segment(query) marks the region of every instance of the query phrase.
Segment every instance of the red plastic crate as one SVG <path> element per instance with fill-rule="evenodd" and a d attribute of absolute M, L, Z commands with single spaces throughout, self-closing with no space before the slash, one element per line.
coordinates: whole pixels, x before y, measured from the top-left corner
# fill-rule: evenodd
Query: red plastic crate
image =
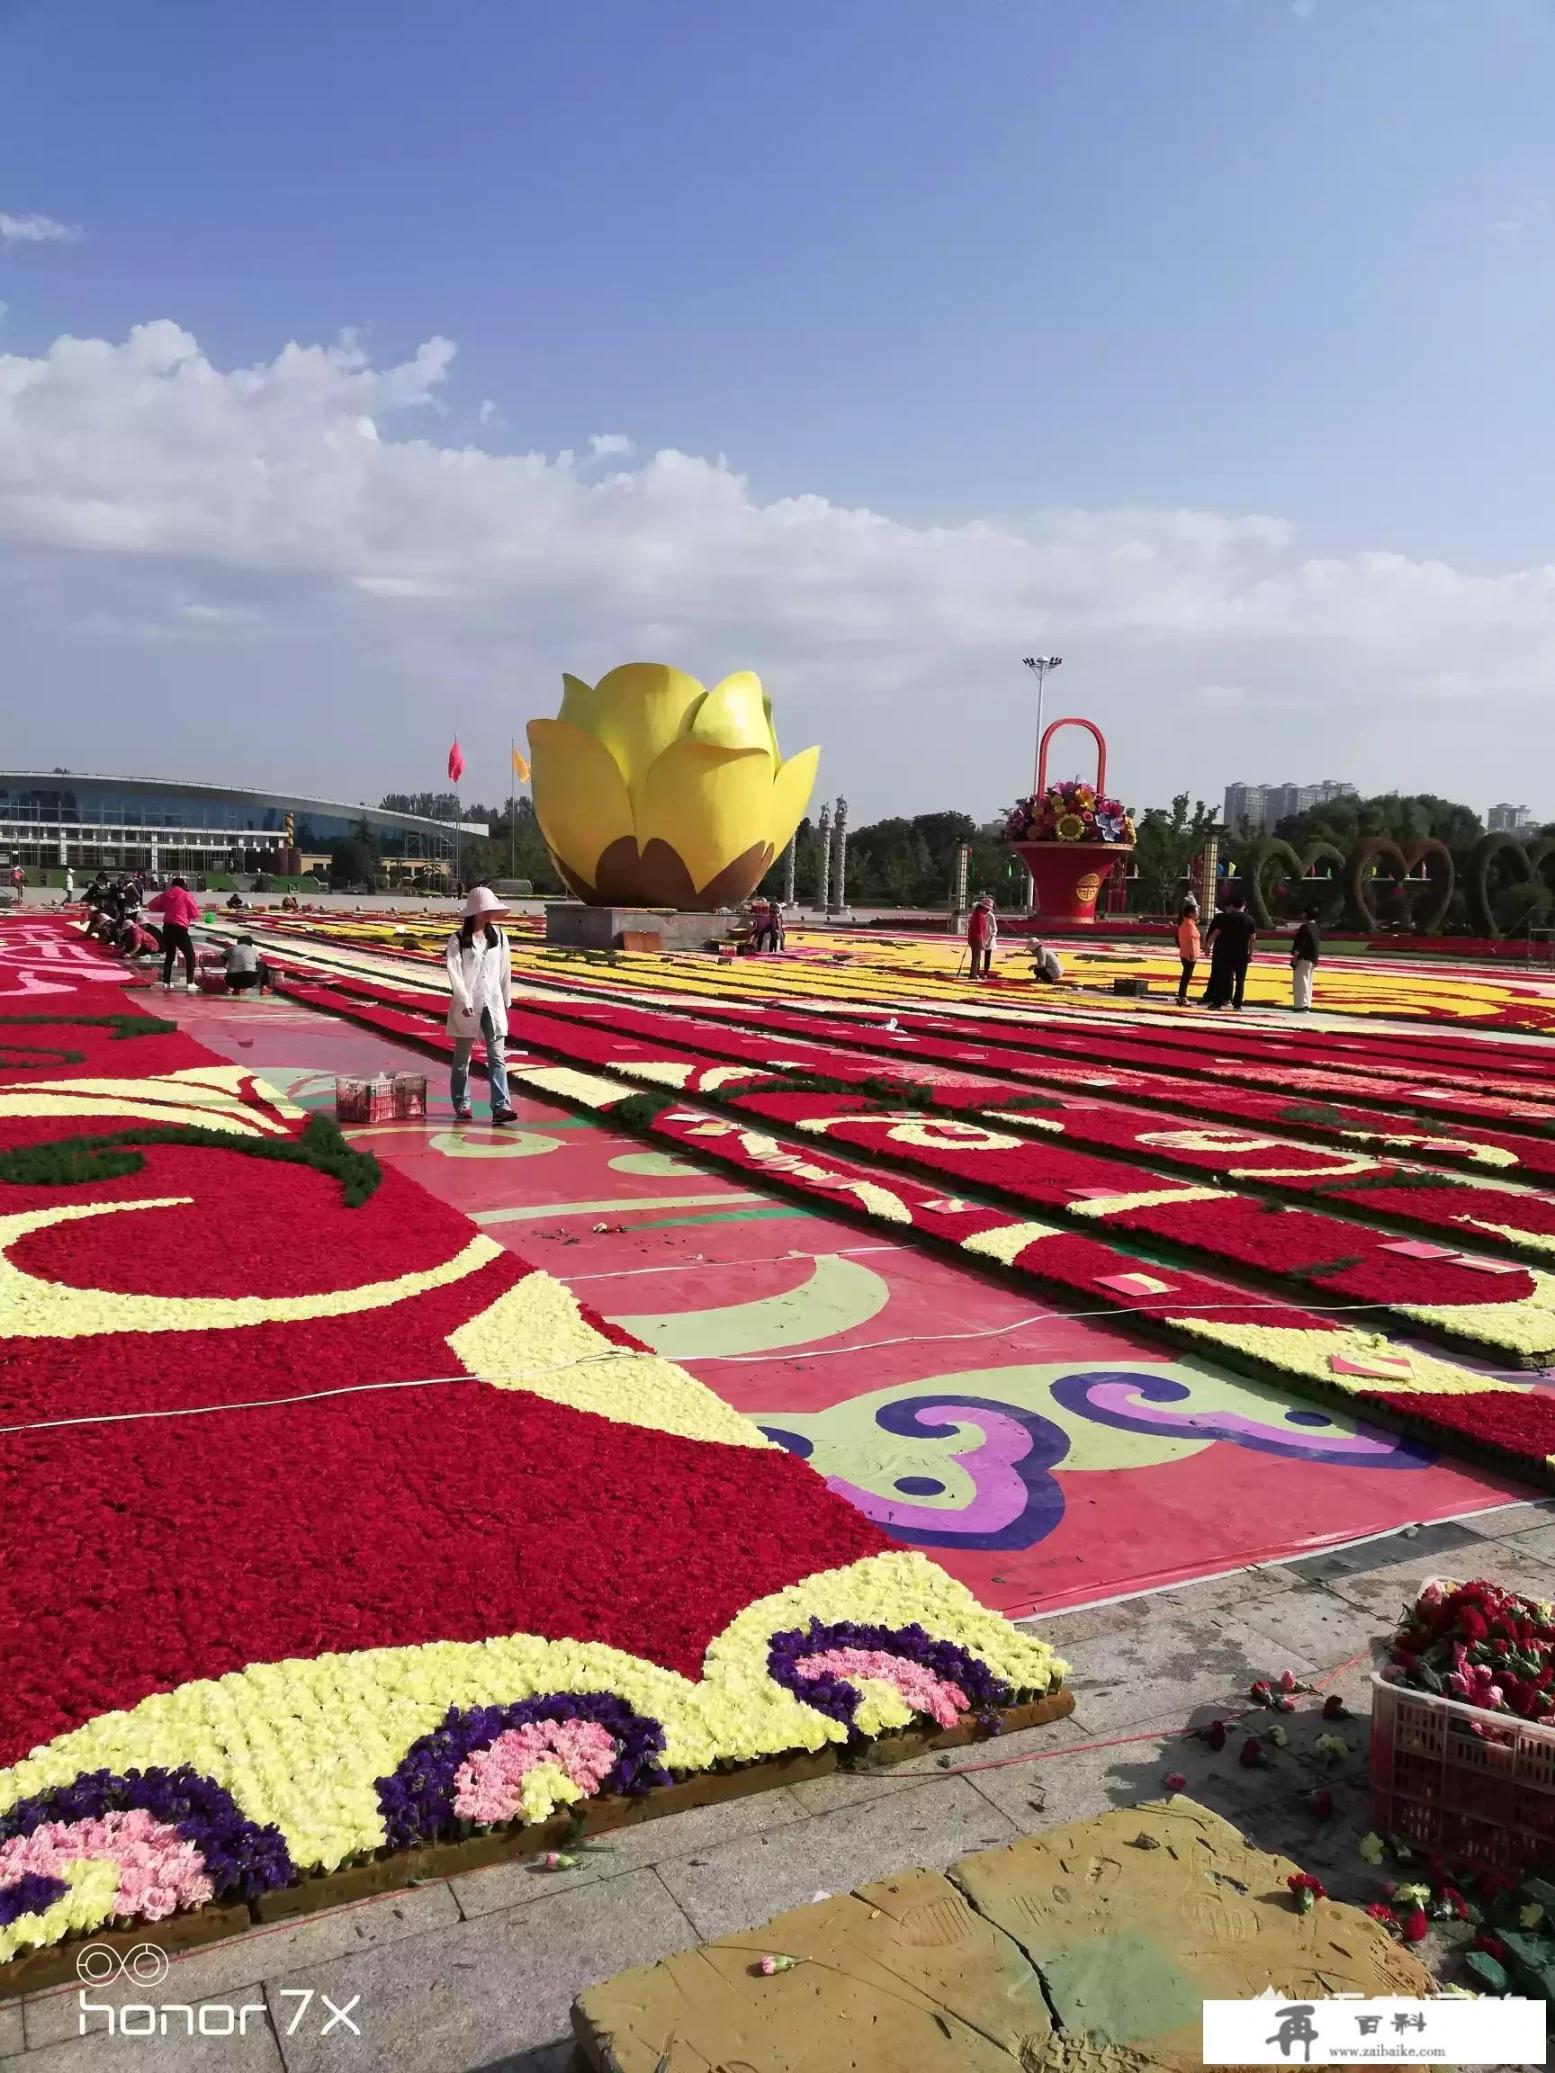
<path fill-rule="evenodd" d="M 1458 1870 L 1497 1870 L 1516 1876 L 1555 1856 L 1555 1729 L 1390 1682 L 1374 1676 L 1370 1760 L 1373 1828 L 1424 1852 L 1441 1854 Z M 1442 1580 L 1446 1592 L 1457 1587 Z"/>
<path fill-rule="evenodd" d="M 344 1124 L 362 1125 L 392 1120 L 394 1116 L 394 1093 L 392 1081 L 385 1075 L 372 1079 L 353 1077 L 337 1077 L 335 1084 L 337 1122 Z"/>

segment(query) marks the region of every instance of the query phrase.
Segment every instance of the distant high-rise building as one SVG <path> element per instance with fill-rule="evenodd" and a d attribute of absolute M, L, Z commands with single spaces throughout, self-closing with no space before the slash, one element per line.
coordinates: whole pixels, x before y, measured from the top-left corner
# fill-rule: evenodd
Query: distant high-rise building
<path fill-rule="evenodd" d="M 1233 833 L 1262 828 L 1264 821 L 1266 787 L 1237 782 L 1228 786 L 1225 792 L 1223 816 L 1226 825 Z"/>
<path fill-rule="evenodd" d="M 1520 834 L 1531 832 L 1539 825 L 1525 804 L 1516 804 L 1501 802 L 1488 808 L 1487 823 L 1489 832 Z"/>
<path fill-rule="evenodd" d="M 1314 784 L 1300 785 L 1290 782 L 1274 785 L 1232 784 L 1226 788 L 1223 816 L 1228 829 L 1245 832 L 1272 832 L 1280 820 L 1340 798 L 1356 796 L 1356 786 L 1340 781 L 1326 780 Z"/>

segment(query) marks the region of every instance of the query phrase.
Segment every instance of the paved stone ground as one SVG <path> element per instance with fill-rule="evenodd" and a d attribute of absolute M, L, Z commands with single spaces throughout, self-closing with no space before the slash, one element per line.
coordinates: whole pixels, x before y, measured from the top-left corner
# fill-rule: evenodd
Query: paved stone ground
<path fill-rule="evenodd" d="M 1370 1827 L 1366 1756 L 1370 1659 L 1404 1602 L 1428 1575 L 1484 1576 L 1555 1597 L 1555 1502 L 1519 1505 L 1139 1598 L 1036 1623 L 1072 1660 L 1076 1714 L 1056 1726 L 888 1770 L 843 1775 L 643 1825 L 567 1874 L 543 1875 L 522 1864 L 497 1867 L 232 1940 L 177 1961 L 157 2000 L 253 2007 L 241 2038 L 109 2037 L 103 2014 L 82 2037 L 76 1992 L 65 1989 L 0 2006 L 0 2066 L 30 2073 L 161 2073 L 164 2068 L 316 2073 L 329 2069 L 408 2069 L 406 2073 L 560 2073 L 571 2052 L 567 2010 L 575 1993 L 613 1973 L 841 1889 L 919 1864 L 940 1868 L 966 1853 L 1159 1793 L 1167 1772 L 1182 1771 L 1194 1796 L 1239 1826 L 1257 1846 L 1281 1851 L 1317 1873 L 1340 1899 L 1377 1898 L 1379 1875 L 1357 1857 L 1355 1842 Z M 1340 1729 L 1353 1755 L 1331 1776 L 1310 1752 L 1323 1723 L 1311 1698 L 1284 1720 L 1291 1742 L 1265 1769 L 1242 1768 L 1237 1733 L 1219 1757 L 1182 1731 L 1236 1710 L 1252 1680 L 1290 1667 L 1313 1678 L 1344 1664 L 1330 1683 L 1357 1715 Z M 361 2027 L 320 2036 L 326 1995 Z M 1320 1824 L 1308 1804 L 1317 1783 L 1332 1785 L 1336 1813 Z M 101 2000 L 138 2000 L 142 1990 L 116 1988 Z"/>

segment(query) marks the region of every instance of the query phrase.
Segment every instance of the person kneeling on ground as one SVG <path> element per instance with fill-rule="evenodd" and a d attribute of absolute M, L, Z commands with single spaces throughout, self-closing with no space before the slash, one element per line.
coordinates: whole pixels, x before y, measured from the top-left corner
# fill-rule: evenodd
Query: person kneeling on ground
<path fill-rule="evenodd" d="M 1030 945 L 1033 958 L 1032 978 L 1036 983 L 1056 984 L 1062 981 L 1062 967 L 1057 954 L 1038 939 L 1033 939 Z"/>
<path fill-rule="evenodd" d="M 137 917 L 127 919 L 120 929 L 117 946 L 125 956 L 133 960 L 162 956 L 163 945 L 157 933 Z"/>
<path fill-rule="evenodd" d="M 462 927 L 449 939 L 446 958 L 451 998 L 446 1027 L 454 1042 L 450 1096 L 456 1121 L 469 1121 L 473 1113 L 468 1098 L 469 1067 L 475 1041 L 483 1037 L 492 1104 L 492 1123 L 502 1126 L 517 1121 L 509 1102 L 504 1051 L 511 994 L 511 969 L 508 939 L 496 922 L 506 917 L 507 910 L 489 887 L 475 886 L 466 900 Z"/>
<path fill-rule="evenodd" d="M 225 955 L 225 983 L 228 992 L 237 992 L 255 988 L 263 990 L 267 974 L 251 936 L 244 935 L 228 946 Z"/>
<path fill-rule="evenodd" d="M 1295 936 L 1292 945 L 1292 1011 L 1303 1013 L 1311 1011 L 1314 974 L 1321 954 L 1321 938 L 1318 908 L 1309 906 Z"/>

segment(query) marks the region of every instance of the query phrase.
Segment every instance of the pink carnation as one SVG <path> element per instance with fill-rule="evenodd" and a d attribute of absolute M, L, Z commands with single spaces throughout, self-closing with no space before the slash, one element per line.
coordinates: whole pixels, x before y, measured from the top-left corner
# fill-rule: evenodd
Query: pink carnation
<path fill-rule="evenodd" d="M 854 1682 L 867 1678 L 886 1682 L 896 1689 L 913 1710 L 927 1715 L 943 1728 L 954 1727 L 959 1715 L 969 1710 L 969 1700 L 961 1687 L 940 1677 L 920 1663 L 883 1652 L 852 1648 L 837 1648 L 802 1658 L 794 1665 L 801 1679 L 826 1675 Z"/>
<path fill-rule="evenodd" d="M 197 1846 L 144 1809 L 135 1808 L 71 1822 L 45 1822 L 27 1834 L 0 1844 L 0 1885 L 9 1884 L 27 1872 L 68 1880 L 71 1868 L 83 1860 L 108 1860 L 118 1867 L 119 1883 L 112 1913 L 158 1921 L 180 1909 L 202 1906 L 214 1897 L 214 1886 Z"/>
<path fill-rule="evenodd" d="M 524 1778 L 540 1764 L 555 1764 L 587 1797 L 597 1793 L 617 1758 L 617 1744 L 604 1727 L 588 1720 L 535 1721 L 503 1732 L 493 1743 L 472 1753 L 460 1767 L 455 1780 L 454 1810 L 460 1817 L 483 1823 L 512 1821 L 521 1811 Z"/>

